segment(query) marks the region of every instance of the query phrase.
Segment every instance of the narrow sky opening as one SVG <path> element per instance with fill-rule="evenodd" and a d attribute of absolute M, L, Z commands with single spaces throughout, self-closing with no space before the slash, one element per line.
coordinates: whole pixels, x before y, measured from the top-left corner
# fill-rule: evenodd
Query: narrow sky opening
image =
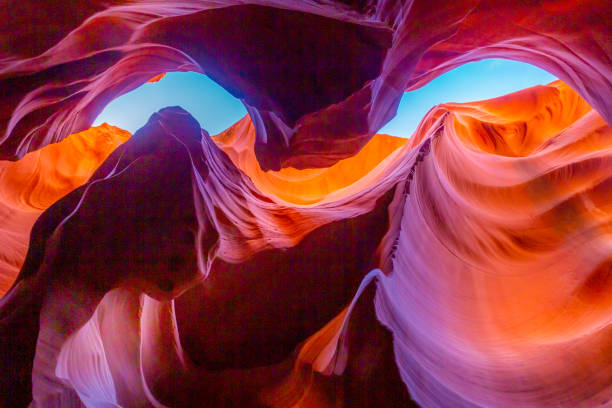
<path fill-rule="evenodd" d="M 93 126 L 97 126 L 105 122 L 133 133 L 144 125 L 152 114 L 165 107 L 172 106 L 181 106 L 198 120 L 200 126 L 208 131 L 212 136 L 226 129 L 246 115 L 246 110 L 243 104 L 219 85 L 207 76 L 193 72 L 172 72 L 166 74 L 159 82 L 146 83 L 136 89 L 117 98 L 110 103 L 96 119 Z"/>
<path fill-rule="evenodd" d="M 217 134 L 231 126 L 247 113 L 242 103 L 205 75 L 193 72 L 169 73 L 158 82 L 147 83 L 133 91 L 119 97 L 110 103 L 94 122 L 94 127 L 105 122 L 133 133 L 145 124 L 151 114 L 166 106 L 180 106 L 190 112 L 211 135 Z M 478 62 L 468 63 L 442 75 L 418 90 L 405 93 L 401 100 L 396 117 L 378 132 L 403 137 L 410 137 L 427 111 L 435 105 L 448 102 L 468 102 L 492 98 L 540 84 L 546 84 L 556 80 L 554 76 L 532 65 L 503 59 L 487 59 Z"/>
<path fill-rule="evenodd" d="M 396 116 L 377 132 L 402 137 L 409 137 L 413 134 L 421 120 L 430 109 L 438 104 L 452 102 L 469 102 L 494 98 L 537 85 L 545 85 L 558 79 L 551 74 L 530 64 L 502 59 L 486 59 L 481 61 L 465 64 L 450 71 L 438 77 L 419 89 L 404 93 L 399 105 Z"/>

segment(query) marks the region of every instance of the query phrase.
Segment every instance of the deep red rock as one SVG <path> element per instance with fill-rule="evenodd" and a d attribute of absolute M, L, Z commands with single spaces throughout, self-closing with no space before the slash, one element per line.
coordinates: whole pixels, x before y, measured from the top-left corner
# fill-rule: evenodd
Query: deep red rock
<path fill-rule="evenodd" d="M 105 407 L 310 407 L 449 406 L 601 406 L 612 399 L 612 297 L 610 227 L 612 212 L 612 141 L 611 114 L 610 13 L 606 2 L 410 1 L 292 3 L 267 1 L 256 4 L 184 2 L 118 2 L 58 3 L 15 2 L 0 10 L 0 157 L 13 160 L 67 136 L 86 128 L 110 100 L 165 72 L 191 70 L 208 74 L 245 103 L 250 115 L 212 139 L 184 109 L 164 108 L 121 147 L 93 145 L 72 150 L 57 143 L 58 153 L 0 164 L 0 209 L 7 222 L 0 227 L 0 280 L 14 285 L 0 300 L 0 406 Z M 488 57 L 503 57 L 533 63 L 565 80 L 486 101 L 433 107 L 407 142 L 374 133 L 393 116 L 401 95 L 457 65 Z M 58 160 L 73 150 L 86 154 Z"/>

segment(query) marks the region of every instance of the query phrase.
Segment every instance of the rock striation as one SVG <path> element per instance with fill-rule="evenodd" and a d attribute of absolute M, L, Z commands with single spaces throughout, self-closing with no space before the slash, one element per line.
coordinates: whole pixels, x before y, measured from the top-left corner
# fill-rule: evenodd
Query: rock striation
<path fill-rule="evenodd" d="M 0 407 L 248 407 L 301 408 L 421 406 L 426 407 L 609 407 L 612 400 L 612 116 L 611 13 L 605 1 L 413 0 L 312 0 L 45 1 L 23 0 L 0 7 L 0 322 Z M 531 63 L 556 75 L 561 80 L 490 100 L 433 106 L 409 141 L 375 133 L 394 116 L 401 96 L 456 66 L 485 58 L 504 58 Z M 112 99 L 175 70 L 205 73 L 243 102 L 249 115 L 212 138 L 189 113 L 176 106 L 160 110 L 134 135 L 108 125 L 89 127 Z"/>
<path fill-rule="evenodd" d="M 76 407 L 201 407 L 474 406 L 594 406 L 607 404 L 612 394 L 611 314 L 612 127 L 569 86 L 560 81 L 485 101 L 434 106 L 408 141 L 378 134 L 357 154 L 325 169 L 263 171 L 257 165 L 255 127 L 248 116 L 213 138 L 183 109 L 170 106 L 153 115 L 146 125 L 113 151 L 99 139 L 121 143 L 127 134 L 109 126 L 72 136 L 53 148 L 48 167 L 56 170 L 58 158 L 75 147 L 70 141 L 91 140 L 80 155 L 92 174 L 85 183 L 82 173 L 72 170 L 75 189 L 54 203 L 48 186 L 7 190 L 5 203 L 26 202 L 43 211 L 33 226 L 20 274 L 0 302 L 0 370 L 13 373 L 0 380 L 0 402 L 5 406 Z M 2 179 L 23 187 L 32 173 L 10 170 L 28 163 L 28 157 L 14 163 L 3 162 Z M 88 162 L 90 155 L 106 159 Z"/>

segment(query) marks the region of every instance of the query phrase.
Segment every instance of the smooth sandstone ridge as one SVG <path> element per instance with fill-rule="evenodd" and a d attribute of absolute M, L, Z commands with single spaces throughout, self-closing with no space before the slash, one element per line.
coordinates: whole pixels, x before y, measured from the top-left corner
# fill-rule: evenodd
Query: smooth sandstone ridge
<path fill-rule="evenodd" d="M 0 300 L 0 369 L 6 374 L 0 380 L 0 405 L 48 407 L 378 407 L 382 406 L 465 407 L 586 407 L 610 405 L 612 393 L 612 127 L 569 86 L 560 81 L 485 101 L 434 106 L 408 141 L 378 134 L 356 155 L 327 168 L 265 172 L 256 164 L 256 128 L 248 116 L 213 138 L 184 110 L 172 106 L 152 115 L 147 124 L 122 144 L 129 134 L 108 125 L 68 137 L 50 154 L 40 151 L 37 168 L 59 169 L 68 158 L 75 159 L 61 176 L 35 173 L 29 156 L 14 163 L 2 162 L 3 204 L 12 211 L 39 211 L 20 226 L 20 235 L 2 234 L 25 248 L 26 231 L 39 213 L 30 235 L 27 257 L 13 252 L 15 268 L 23 264 L 14 285 Z M 56 185 L 59 178 L 77 188 L 68 193 Z M 33 176 L 51 180 L 46 184 L 29 183 Z"/>
<path fill-rule="evenodd" d="M 0 257 L 0 296 L 4 295 L 16 278 L 26 254 L 30 230 L 41 213 L 58 200 L 87 181 L 94 171 L 114 149 L 130 137 L 130 133 L 113 126 L 104 124 L 70 136 L 59 143 L 50 145 L 28 154 L 17 162 L 0 161 L 0 218 L 2 222 L 0 226 L 0 239 L 3 248 Z"/>

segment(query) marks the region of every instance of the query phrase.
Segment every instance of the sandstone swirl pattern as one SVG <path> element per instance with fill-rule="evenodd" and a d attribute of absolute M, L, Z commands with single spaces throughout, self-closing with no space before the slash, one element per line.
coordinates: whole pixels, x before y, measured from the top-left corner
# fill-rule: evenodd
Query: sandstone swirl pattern
<path fill-rule="evenodd" d="M 34 1 L 13 2 L 1 11 L 4 36 L 0 36 L 0 154 L 0 264 L 0 406 L 15 407 L 369 407 L 390 406 L 457 407 L 608 407 L 612 400 L 612 134 L 610 124 L 610 71 L 609 12 L 604 2 L 409 1 L 405 2 L 263 2 L 185 1 L 48 3 L 45 14 Z M 464 62 L 491 56 L 527 60 L 564 79 L 491 100 L 434 106 L 409 140 L 374 133 L 393 116 L 401 94 Z M 250 115 L 212 138 L 182 107 L 160 109 L 135 135 L 107 125 L 88 129 L 96 114 L 115 97 L 163 73 L 188 69 L 208 74 L 245 103 Z"/>
<path fill-rule="evenodd" d="M 409 404 L 410 398 L 424 406 L 508 406 L 591 405 L 604 402 L 610 392 L 610 306 L 612 129 L 565 84 L 558 82 L 487 101 L 441 105 L 429 111 L 414 136 L 406 142 L 378 134 L 360 154 L 328 169 L 262 173 L 252 151 L 253 129 L 247 117 L 220 135 L 210 138 L 184 110 L 170 107 L 152 116 L 148 124 L 113 152 L 88 182 L 45 211 L 31 232 L 30 251 L 16 284 L 2 300 L 4 362 L 33 377 L 6 377 L 3 383 L 27 401 L 32 387 L 34 400 L 41 406 L 117 405 L 122 406 L 306 406 Z M 109 136 L 120 131 L 107 127 L 99 130 Z M 380 162 L 373 166 L 366 161 L 373 156 Z M 14 359 L 16 344 L 24 354 Z M 347 178 L 346 165 L 355 171 Z"/>

